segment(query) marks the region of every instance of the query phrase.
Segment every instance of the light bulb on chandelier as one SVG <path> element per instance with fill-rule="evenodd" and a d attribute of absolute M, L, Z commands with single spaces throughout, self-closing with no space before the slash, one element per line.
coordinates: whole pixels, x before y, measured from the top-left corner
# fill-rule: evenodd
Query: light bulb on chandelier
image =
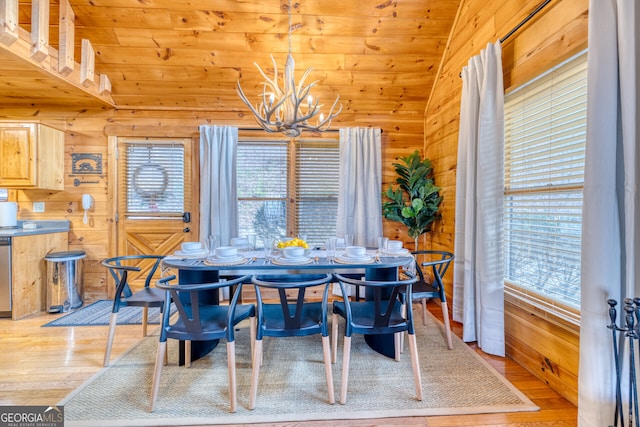
<path fill-rule="evenodd" d="M 257 63 L 254 63 L 265 80 L 259 102 L 254 106 L 247 98 L 238 80 L 236 89 L 240 98 L 250 109 L 259 125 L 266 131 L 272 133 L 281 132 L 290 137 L 298 137 L 303 130 L 323 132 L 329 128 L 333 119 L 341 112 L 342 106 L 339 102 L 339 94 L 336 98 L 326 118 L 320 111 L 323 105 L 319 103 L 319 99 L 314 100 L 310 93 L 317 81 L 305 85 L 305 81 L 312 70 L 311 66 L 304 72 L 300 81 L 296 85 L 294 76 L 295 64 L 291 51 L 291 0 L 290 0 L 288 14 L 289 21 L 288 36 L 288 53 L 286 61 L 282 89 L 279 81 L 277 64 L 271 55 L 274 71 L 273 79 L 266 75 Z M 303 104 L 306 98 L 306 105 Z"/>

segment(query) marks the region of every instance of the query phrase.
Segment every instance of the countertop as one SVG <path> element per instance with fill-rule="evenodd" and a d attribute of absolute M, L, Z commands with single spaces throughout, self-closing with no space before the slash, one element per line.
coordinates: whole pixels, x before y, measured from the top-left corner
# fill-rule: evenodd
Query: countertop
<path fill-rule="evenodd" d="M 68 232 L 70 228 L 70 222 L 67 220 L 32 220 L 28 221 L 18 220 L 16 228 L 0 228 L 0 237 L 16 237 L 32 235 L 44 234 L 62 232 Z M 34 223 L 37 228 L 23 228 L 24 223 Z"/>

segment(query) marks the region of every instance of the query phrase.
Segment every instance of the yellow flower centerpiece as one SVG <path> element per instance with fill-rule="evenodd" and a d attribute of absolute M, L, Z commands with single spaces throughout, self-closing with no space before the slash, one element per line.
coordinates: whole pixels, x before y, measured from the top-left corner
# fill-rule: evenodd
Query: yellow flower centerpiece
<path fill-rule="evenodd" d="M 306 241 L 302 239 L 298 238 L 294 238 L 290 239 L 284 239 L 277 241 L 276 246 L 276 248 L 281 249 L 287 247 L 291 247 L 295 246 L 302 247 L 306 249 L 310 248 L 309 247 Z"/>
<path fill-rule="evenodd" d="M 304 239 L 296 238 L 283 238 L 274 242 L 274 249 L 277 253 L 284 254 L 283 249 L 289 247 L 299 247 L 304 248 L 304 256 L 308 257 L 311 251 L 307 243 Z"/>

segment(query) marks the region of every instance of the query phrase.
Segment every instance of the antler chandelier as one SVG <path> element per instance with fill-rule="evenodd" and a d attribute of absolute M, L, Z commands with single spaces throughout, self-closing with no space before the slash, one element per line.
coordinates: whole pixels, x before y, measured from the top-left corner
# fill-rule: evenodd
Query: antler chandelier
<path fill-rule="evenodd" d="M 272 133 L 281 132 L 290 137 L 297 137 L 304 130 L 323 132 L 329 128 L 332 120 L 341 112 L 342 106 L 339 102 L 339 94 L 335 100 L 326 118 L 320 111 L 322 105 L 310 95 L 311 89 L 317 84 L 317 80 L 305 85 L 305 81 L 312 70 L 311 66 L 304 72 L 300 81 L 296 85 L 294 76 L 295 64 L 291 51 L 291 35 L 292 31 L 291 16 L 291 0 L 289 0 L 288 16 L 289 20 L 288 35 L 288 52 L 284 72 L 283 87 L 281 88 L 275 59 L 271 56 L 274 69 L 273 78 L 268 77 L 257 63 L 253 62 L 265 80 L 259 102 L 255 107 L 247 98 L 238 80 L 236 90 L 242 101 L 248 106 L 255 117 L 258 124 L 266 131 Z"/>

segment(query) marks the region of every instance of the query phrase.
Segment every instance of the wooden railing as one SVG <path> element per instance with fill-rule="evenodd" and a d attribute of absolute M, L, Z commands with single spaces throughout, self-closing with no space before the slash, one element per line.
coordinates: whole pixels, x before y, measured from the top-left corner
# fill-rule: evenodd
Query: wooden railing
<path fill-rule="evenodd" d="M 74 25 L 75 15 L 68 0 L 59 0 L 59 51 L 49 45 L 49 39 L 49 0 L 32 0 L 31 9 L 31 34 L 19 26 L 19 0 L 0 0 L 0 52 L 5 52 L 13 57 L 38 68 L 41 72 L 71 84 L 81 90 L 113 106 L 114 102 L 111 96 L 111 82 L 106 74 L 95 75 L 95 53 L 90 41 L 82 38 L 81 61 L 79 67 L 74 58 Z"/>

